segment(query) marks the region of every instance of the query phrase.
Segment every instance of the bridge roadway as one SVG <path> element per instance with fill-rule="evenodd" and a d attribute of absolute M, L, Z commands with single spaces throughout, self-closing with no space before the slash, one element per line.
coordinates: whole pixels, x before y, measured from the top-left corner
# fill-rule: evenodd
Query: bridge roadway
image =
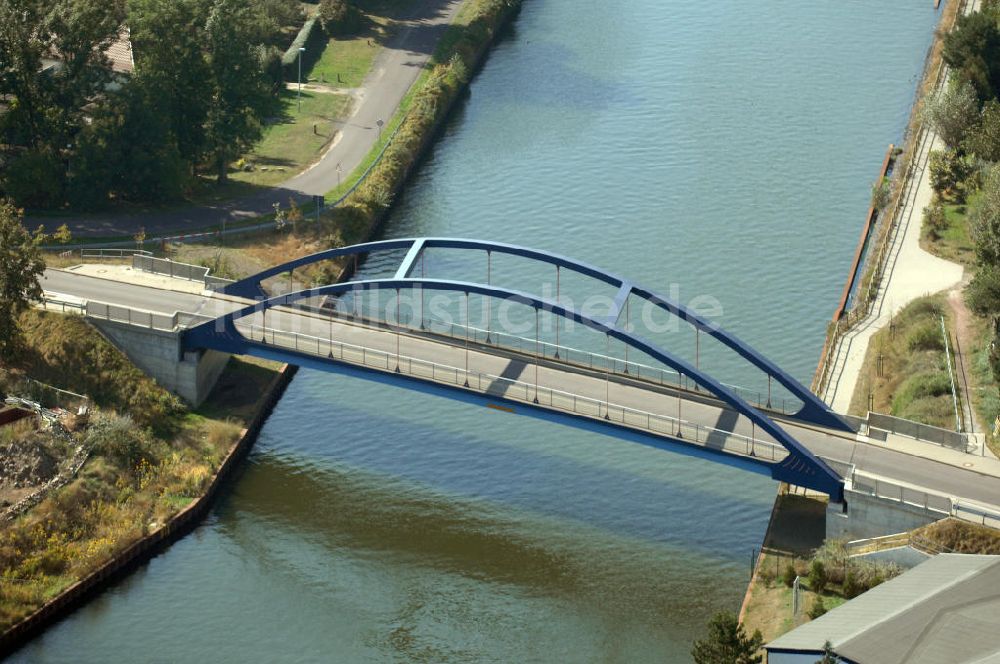
<path fill-rule="evenodd" d="M 268 343 L 287 346 L 293 332 L 299 334 L 306 352 L 323 359 L 342 343 L 367 348 L 382 356 L 391 369 L 398 351 L 403 372 L 408 373 L 407 358 L 414 358 L 463 371 L 468 361 L 469 372 L 510 379 L 518 384 L 495 381 L 484 387 L 485 393 L 500 397 L 533 397 L 536 383 L 544 406 L 550 389 L 565 395 L 576 395 L 583 402 L 611 405 L 611 419 L 617 419 L 622 407 L 661 416 L 667 421 L 677 417 L 679 406 L 682 420 L 719 430 L 707 439 L 707 446 L 722 446 L 727 432 L 756 441 L 756 454 L 768 460 L 769 438 L 753 428 L 747 419 L 701 395 L 617 376 L 594 372 L 546 360 L 537 368 L 530 357 L 481 346 L 466 348 L 463 341 L 419 335 L 398 334 L 388 329 L 349 322 L 299 310 L 271 309 L 266 318 Z M 856 471 L 894 482 L 988 505 L 1000 505 L 1000 476 L 891 449 L 860 437 L 802 424 L 775 415 L 777 423 L 818 456 L 855 465 Z M 249 301 L 225 296 L 177 292 L 80 275 L 58 270 L 47 270 L 42 286 L 48 294 L 101 302 L 170 315 L 179 312 L 216 317 L 245 306 Z M 239 324 L 240 331 L 258 340 L 262 333 L 260 315 L 254 314 L 255 330 Z M 969 463 L 989 468 L 987 461 L 968 455 Z M 777 445 L 778 459 L 784 455 L 785 449 Z"/>

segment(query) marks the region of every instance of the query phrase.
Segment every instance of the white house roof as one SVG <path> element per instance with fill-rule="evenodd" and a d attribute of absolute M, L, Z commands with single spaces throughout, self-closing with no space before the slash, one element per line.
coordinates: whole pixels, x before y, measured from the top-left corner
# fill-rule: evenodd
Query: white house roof
<path fill-rule="evenodd" d="M 1000 664 L 1000 556 L 942 554 L 842 605 L 824 615 L 785 634 L 765 646 L 769 652 L 804 653 L 821 653 L 825 642 L 829 640 L 838 656 L 859 664 Z"/>

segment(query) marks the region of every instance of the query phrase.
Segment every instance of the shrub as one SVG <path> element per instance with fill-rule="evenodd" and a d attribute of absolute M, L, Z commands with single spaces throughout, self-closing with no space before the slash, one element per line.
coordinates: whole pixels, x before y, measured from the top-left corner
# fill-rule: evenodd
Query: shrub
<path fill-rule="evenodd" d="M 123 469 L 133 471 L 144 461 L 148 461 L 149 438 L 145 431 L 136 426 L 131 417 L 114 415 L 110 413 L 99 413 L 87 431 L 86 442 L 96 453 L 110 460 Z"/>
<path fill-rule="evenodd" d="M 791 588 L 794 584 L 797 574 L 795 568 L 793 564 L 789 563 L 785 568 L 782 575 L 782 581 L 786 587 Z"/>
<path fill-rule="evenodd" d="M 923 209 L 923 226 L 930 238 L 934 240 L 938 239 L 941 235 L 948 227 L 948 223 L 944 208 L 940 201 L 936 201 L 931 205 Z"/>
<path fill-rule="evenodd" d="M 851 599 L 861 594 L 864 590 L 858 580 L 857 576 L 853 570 L 848 570 L 845 576 L 842 586 L 842 593 L 846 599 Z"/>
<path fill-rule="evenodd" d="M 932 322 L 928 322 L 912 330 L 907 337 L 906 342 L 907 348 L 911 351 L 944 351 L 944 344 L 940 326 Z"/>
<path fill-rule="evenodd" d="M 816 619 L 828 612 L 822 597 L 817 597 L 808 613 L 810 619 Z"/>
<path fill-rule="evenodd" d="M 821 561 L 815 560 L 810 565 L 808 580 L 810 589 L 817 593 L 822 593 L 825 589 L 828 581 L 825 566 Z"/>

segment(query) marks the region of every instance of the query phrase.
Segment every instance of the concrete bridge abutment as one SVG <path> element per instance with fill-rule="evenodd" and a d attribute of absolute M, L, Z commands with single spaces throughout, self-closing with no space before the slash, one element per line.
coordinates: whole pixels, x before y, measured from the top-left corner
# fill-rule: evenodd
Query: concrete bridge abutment
<path fill-rule="evenodd" d="M 934 522 L 948 516 L 923 507 L 872 495 L 847 488 L 844 492 L 846 504 L 832 502 L 828 504 L 826 518 L 826 539 L 854 540 L 878 537 L 909 531 Z"/>
<path fill-rule="evenodd" d="M 213 350 L 184 351 L 180 331 L 169 331 L 142 327 L 122 322 L 94 319 L 88 320 L 112 343 L 126 354 L 131 361 L 164 388 L 176 395 L 192 406 L 197 407 L 205 400 L 215 385 L 230 358 L 229 354 Z"/>

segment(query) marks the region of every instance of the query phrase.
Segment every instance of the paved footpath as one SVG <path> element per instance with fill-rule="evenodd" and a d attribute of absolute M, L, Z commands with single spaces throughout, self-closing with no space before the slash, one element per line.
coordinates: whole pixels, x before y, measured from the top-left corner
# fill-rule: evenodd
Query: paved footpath
<path fill-rule="evenodd" d="M 837 412 L 847 413 L 862 369 L 870 341 L 874 334 L 888 325 L 892 317 L 912 301 L 922 296 L 955 288 L 963 281 L 964 266 L 937 257 L 920 248 L 923 211 L 933 200 L 933 189 L 930 184 L 929 157 L 930 151 L 943 149 L 944 145 L 929 126 L 917 140 L 913 166 L 914 170 L 905 186 L 903 205 L 899 211 L 891 237 L 884 275 L 869 315 L 841 338 L 832 361 L 829 380 L 821 397 Z M 978 11 L 981 0 L 971 0 L 965 11 L 966 15 Z"/>
<path fill-rule="evenodd" d="M 132 236 L 140 226 L 145 228 L 147 235 L 192 231 L 215 225 L 249 219 L 272 212 L 275 201 L 285 204 L 293 197 L 303 202 L 313 195 L 324 194 L 338 186 L 338 164 L 344 179 L 350 176 L 374 147 L 379 137 L 378 119 L 388 123 L 429 60 L 440 38 L 454 19 L 464 0 L 425 0 L 416 4 L 410 14 L 396 21 L 402 26 L 385 45 L 375 60 L 371 70 L 357 93 L 352 116 L 335 124 L 340 131 L 334 143 L 314 166 L 275 188 L 244 198 L 217 204 L 161 211 L 105 215 L 84 215 L 74 218 L 39 218 L 27 220 L 48 225 L 67 223 L 75 237 Z"/>

